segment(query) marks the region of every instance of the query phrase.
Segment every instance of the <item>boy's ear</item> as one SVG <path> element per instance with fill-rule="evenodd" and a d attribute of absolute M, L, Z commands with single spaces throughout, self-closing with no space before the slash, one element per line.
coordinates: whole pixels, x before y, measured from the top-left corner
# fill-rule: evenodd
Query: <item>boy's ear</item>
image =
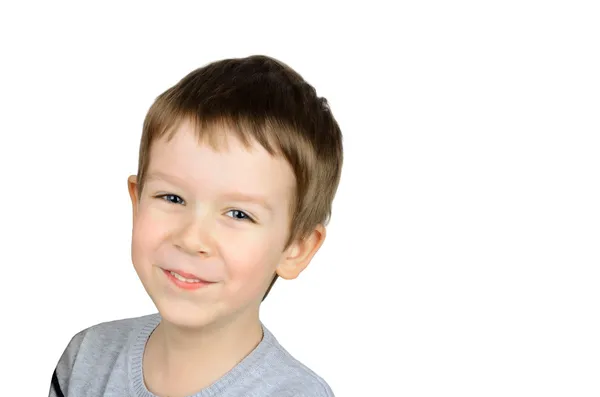
<path fill-rule="evenodd" d="M 286 250 L 276 270 L 277 275 L 285 279 L 295 279 L 309 264 L 313 257 L 324 242 L 326 235 L 326 230 L 324 226 L 320 224 L 306 237 L 299 239 L 290 245 Z"/>
<path fill-rule="evenodd" d="M 128 177 L 128 189 L 132 205 L 133 212 L 134 218 L 137 211 L 138 202 L 137 185 L 137 177 L 136 175 L 132 175 Z"/>

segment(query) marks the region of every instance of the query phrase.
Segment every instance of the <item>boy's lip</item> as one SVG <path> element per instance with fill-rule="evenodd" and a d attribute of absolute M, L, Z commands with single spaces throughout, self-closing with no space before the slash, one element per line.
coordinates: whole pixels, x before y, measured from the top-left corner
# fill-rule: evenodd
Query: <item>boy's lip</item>
<path fill-rule="evenodd" d="M 182 271 L 173 269 L 163 268 L 164 271 L 176 273 L 185 278 L 190 279 L 196 279 L 201 281 L 205 283 L 211 283 L 211 282 L 201 278 L 196 275 L 195 274 Z"/>

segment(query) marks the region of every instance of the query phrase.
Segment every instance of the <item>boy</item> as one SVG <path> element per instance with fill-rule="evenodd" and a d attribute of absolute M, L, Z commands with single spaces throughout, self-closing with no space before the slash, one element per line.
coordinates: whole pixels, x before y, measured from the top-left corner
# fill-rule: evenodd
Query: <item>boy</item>
<path fill-rule="evenodd" d="M 60 359 L 52 378 L 49 396 L 170 396 L 278 396 L 334 396 L 326 382 L 287 353 L 259 319 L 259 307 L 277 278 L 294 279 L 305 269 L 325 239 L 325 230 L 340 177 L 342 162 L 342 134 L 325 100 L 290 67 L 264 55 L 222 60 L 193 71 L 157 98 L 144 120 L 137 176 L 128 177 L 128 187 L 133 209 L 132 261 L 142 284 L 158 309 L 157 314 L 99 324 L 75 334 Z"/>

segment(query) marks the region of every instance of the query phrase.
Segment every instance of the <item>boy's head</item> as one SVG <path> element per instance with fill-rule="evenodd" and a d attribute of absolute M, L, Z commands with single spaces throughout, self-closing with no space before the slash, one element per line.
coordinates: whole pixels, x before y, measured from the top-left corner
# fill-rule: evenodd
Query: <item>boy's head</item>
<path fill-rule="evenodd" d="M 157 98 L 146 116 L 140 148 L 138 175 L 128 178 L 134 213 L 132 260 L 141 281 L 162 315 L 171 321 L 188 326 L 200 326 L 220 320 L 249 319 L 256 314 L 259 306 L 278 276 L 289 279 L 295 278 L 308 264 L 323 242 L 333 200 L 340 178 L 342 162 L 342 138 L 340 130 L 327 104 L 303 78 L 281 62 L 265 56 L 254 56 L 242 59 L 231 59 L 215 62 L 192 72 Z"/>

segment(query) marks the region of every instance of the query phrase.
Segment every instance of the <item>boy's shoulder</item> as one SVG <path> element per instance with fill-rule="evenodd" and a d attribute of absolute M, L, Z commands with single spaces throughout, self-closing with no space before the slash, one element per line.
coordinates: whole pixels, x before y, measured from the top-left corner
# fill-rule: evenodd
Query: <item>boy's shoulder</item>
<path fill-rule="evenodd" d="M 325 380 L 291 354 L 283 347 L 269 330 L 264 328 L 265 335 L 262 343 L 269 345 L 268 353 L 263 357 L 264 375 L 263 379 L 267 382 L 276 385 L 280 385 L 280 389 L 276 390 L 276 396 L 309 396 L 330 397 L 334 395 L 330 387 Z"/>
<path fill-rule="evenodd" d="M 121 350 L 126 347 L 131 340 L 130 338 L 136 335 L 136 331 L 140 330 L 146 326 L 155 327 L 160 320 L 156 314 L 142 316 L 103 322 L 90 326 L 78 332 L 72 337 L 65 350 L 61 359 L 60 365 L 72 368 L 76 356 L 80 354 L 82 350 L 89 352 L 98 352 L 102 351 L 105 353 L 117 353 Z"/>
<path fill-rule="evenodd" d="M 149 324 L 156 326 L 161 319 L 157 313 L 135 317 L 126 318 L 108 321 L 95 324 L 81 331 L 81 333 L 88 333 L 101 338 L 125 336 L 131 334 L 131 332 L 141 328 Z"/>
<path fill-rule="evenodd" d="M 145 328 L 151 328 L 158 324 L 159 319 L 157 315 L 146 315 L 144 316 L 103 322 L 84 329 L 76 333 L 71 339 L 59 360 L 54 371 L 50 396 L 71 395 L 80 395 L 85 390 L 100 390 L 116 369 L 120 372 L 127 367 L 127 353 L 132 340 Z"/>
<path fill-rule="evenodd" d="M 157 314 L 151 314 L 142 316 L 108 321 L 95 324 L 80 331 L 73 337 L 70 344 L 74 344 L 80 345 L 83 343 L 91 343 L 108 344 L 112 345 L 119 344 L 125 345 L 134 332 L 141 329 L 145 326 L 155 326 L 159 323 L 159 318 Z"/>

